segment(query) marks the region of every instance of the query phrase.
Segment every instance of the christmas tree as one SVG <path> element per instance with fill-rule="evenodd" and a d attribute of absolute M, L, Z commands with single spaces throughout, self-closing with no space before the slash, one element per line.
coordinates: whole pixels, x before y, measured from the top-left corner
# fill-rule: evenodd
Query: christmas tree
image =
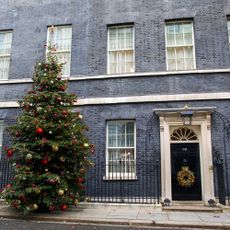
<path fill-rule="evenodd" d="M 90 153 L 93 152 L 93 145 L 90 145 L 83 132 L 88 129 L 82 120 L 82 115 L 78 112 L 72 112 L 71 109 L 76 101 L 76 94 L 71 94 L 66 92 L 67 86 L 67 80 L 63 80 L 61 73 L 63 64 L 58 63 L 57 57 L 52 54 L 53 48 L 49 48 L 49 52 L 45 61 L 39 62 L 35 65 L 32 88 L 19 103 L 22 112 L 15 125 L 8 128 L 13 140 L 12 147 L 5 147 L 6 155 L 13 164 L 14 170 L 14 177 L 11 183 L 6 186 L 2 193 L 2 195 L 10 205 L 25 213 L 32 211 L 43 211 L 64 210 L 71 205 L 77 205 L 84 197 L 86 171 L 91 164 L 89 157 Z"/>

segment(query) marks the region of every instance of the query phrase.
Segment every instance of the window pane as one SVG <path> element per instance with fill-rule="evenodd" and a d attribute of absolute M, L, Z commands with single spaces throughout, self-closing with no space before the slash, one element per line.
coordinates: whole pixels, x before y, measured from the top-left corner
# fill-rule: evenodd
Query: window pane
<path fill-rule="evenodd" d="M 134 64 L 133 55 L 133 51 L 125 51 L 125 61 L 126 65 L 125 69 L 126 67 L 126 72 L 133 72 L 134 70 Z"/>
<path fill-rule="evenodd" d="M 190 22 L 184 22 L 183 25 L 183 29 L 184 33 L 188 33 L 192 34 L 192 23 Z"/>
<path fill-rule="evenodd" d="M 121 165 L 119 161 L 109 161 L 108 167 L 109 173 L 120 173 L 121 169 L 120 165 Z M 113 177 L 116 178 L 116 176 Z"/>
<path fill-rule="evenodd" d="M 193 69 L 194 64 L 193 59 L 194 58 L 189 58 L 185 59 L 186 70 L 187 69 Z"/>
<path fill-rule="evenodd" d="M 63 75 L 68 76 L 70 75 L 70 53 L 68 52 L 64 52 L 60 53 L 56 53 L 56 57 L 57 56 L 59 62 L 62 63 L 66 63 L 63 66 L 62 73 Z"/>
<path fill-rule="evenodd" d="M 115 52 L 113 51 L 112 53 L 112 50 L 109 54 L 109 61 L 110 73 L 116 73 L 117 71 L 117 54 L 116 50 Z"/>
<path fill-rule="evenodd" d="M 171 71 L 176 70 L 176 59 L 172 59 L 168 60 L 168 70 Z"/>
<path fill-rule="evenodd" d="M 0 80 L 3 80 L 8 79 L 9 72 L 10 58 L 11 57 L 6 57 L 2 56 L 4 57 L 0 57 Z"/>
<path fill-rule="evenodd" d="M 175 33 L 174 29 L 175 31 L 174 26 L 175 28 L 174 24 L 170 24 L 172 23 L 168 24 L 167 25 L 166 30 L 167 28 L 167 34 L 170 35 L 174 35 Z"/>
<path fill-rule="evenodd" d="M 168 59 L 175 59 L 175 48 L 168 48 L 167 51 L 167 55 Z"/>
<path fill-rule="evenodd" d="M 185 54 L 185 58 L 192 58 L 193 56 L 193 51 L 192 47 L 185 47 L 184 50 Z"/>
<path fill-rule="evenodd" d="M 194 58 L 193 51 L 194 53 L 193 38 L 193 33 L 192 22 L 174 22 L 172 23 L 167 23 L 166 26 L 166 35 L 167 57 L 167 64 L 168 70 L 181 70 L 194 69 Z M 172 40 L 175 39 L 175 42 Z"/>
<path fill-rule="evenodd" d="M 126 124 L 126 143 L 127 141 L 126 146 L 129 147 L 134 147 L 134 124 L 133 122 L 131 123 L 132 122 Z"/>
<path fill-rule="evenodd" d="M 117 154 L 117 150 L 113 149 L 109 149 L 108 154 L 108 160 L 111 161 L 117 161 L 118 159 Z"/>
<path fill-rule="evenodd" d="M 2 153 L 2 149 L 3 135 L 3 130 L 4 126 L 3 125 L 3 121 L 0 121 L 0 154 Z M 0 156 L 1 158 L 1 154 Z"/>
<path fill-rule="evenodd" d="M 228 31 L 229 42 L 230 44 L 230 20 L 229 18 L 227 23 Z"/>
<path fill-rule="evenodd" d="M 175 36 L 172 34 L 168 34 L 167 37 L 167 45 L 170 46 L 175 44 Z"/>
<path fill-rule="evenodd" d="M 133 29 L 131 28 L 127 28 L 125 29 L 126 31 L 126 46 L 124 46 L 128 49 L 132 49 L 133 47 Z"/>
<path fill-rule="evenodd" d="M 185 70 L 185 66 L 184 59 L 177 59 L 177 70 Z"/>
<path fill-rule="evenodd" d="M 6 31 L 8 32 L 0 32 L 0 56 L 1 54 L 0 61 L 0 80 L 4 80 L 8 79 L 9 72 L 10 60 L 11 47 L 12 41 L 12 32 L 10 31 Z"/>
<path fill-rule="evenodd" d="M 109 46 L 108 58 L 109 66 L 108 64 L 109 69 L 109 73 L 121 73 L 134 72 L 134 57 L 133 46 L 134 48 L 133 39 L 133 27 L 129 26 L 127 27 L 115 27 L 109 28 L 109 43 L 108 48 Z"/>
<path fill-rule="evenodd" d="M 117 45 L 117 29 L 111 28 L 109 31 L 109 50 L 116 50 L 118 48 Z"/>
<path fill-rule="evenodd" d="M 122 49 L 126 48 L 125 45 L 125 41 L 126 43 L 125 38 L 125 28 L 120 28 L 122 29 L 118 29 L 118 49 Z"/>
<path fill-rule="evenodd" d="M 108 148 L 107 152 L 108 152 L 107 160 L 108 172 L 113 173 L 117 173 L 121 174 L 130 173 L 135 173 L 135 155 L 134 132 L 135 134 L 134 126 L 134 122 L 132 121 L 112 121 L 108 122 Z M 114 175 L 117 176 L 116 174 Z"/>
<path fill-rule="evenodd" d="M 191 45 L 193 43 L 192 40 L 192 33 L 185 33 L 184 36 L 184 44 Z"/>
<path fill-rule="evenodd" d="M 118 122 L 117 127 L 117 147 L 125 147 L 125 124 L 119 124 Z"/>
<path fill-rule="evenodd" d="M 108 147 L 114 147 L 118 146 L 116 144 L 116 136 L 117 138 L 116 134 L 117 136 L 116 131 L 116 124 L 109 124 L 108 129 L 108 136 L 109 134 L 108 139 Z"/>
<path fill-rule="evenodd" d="M 134 173 L 135 171 L 135 164 L 134 153 L 134 149 L 120 149 L 114 150 L 109 149 L 108 153 L 109 155 L 108 160 L 109 160 L 108 164 L 109 170 L 109 172 L 118 173 Z"/>
<path fill-rule="evenodd" d="M 56 47 L 56 51 L 55 53 L 60 63 L 65 63 L 62 71 L 63 75 L 68 76 L 70 75 L 71 52 L 72 38 L 72 27 L 70 26 L 58 26 L 54 27 L 49 27 L 48 30 L 48 39 L 49 37 L 48 44 L 50 44 Z"/>
<path fill-rule="evenodd" d="M 176 45 L 183 45 L 184 44 L 183 35 L 184 34 L 177 34 L 175 35 Z"/>
<path fill-rule="evenodd" d="M 12 32 L 3 32 L 1 33 L 0 34 L 0 55 L 10 55 L 11 51 L 12 37 Z"/>

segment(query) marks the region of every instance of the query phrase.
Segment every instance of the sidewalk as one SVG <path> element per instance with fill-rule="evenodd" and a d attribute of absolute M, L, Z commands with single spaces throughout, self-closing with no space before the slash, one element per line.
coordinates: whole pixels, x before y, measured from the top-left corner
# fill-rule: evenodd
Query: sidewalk
<path fill-rule="evenodd" d="M 33 213 L 25 216 L 12 209 L 5 205 L 0 206 L 0 218 L 21 219 L 32 220 L 36 221 L 69 222 L 100 224 L 124 225 L 156 227 L 176 227 L 206 229 L 230 229 L 230 213 L 219 213 L 197 212 L 162 212 L 161 207 L 155 207 L 150 205 L 146 206 L 142 205 L 122 205 L 118 204 L 113 205 L 105 204 L 87 204 L 82 204 L 77 208 L 72 208 L 67 211 L 62 212 L 56 211 L 58 212 L 39 214 Z"/>

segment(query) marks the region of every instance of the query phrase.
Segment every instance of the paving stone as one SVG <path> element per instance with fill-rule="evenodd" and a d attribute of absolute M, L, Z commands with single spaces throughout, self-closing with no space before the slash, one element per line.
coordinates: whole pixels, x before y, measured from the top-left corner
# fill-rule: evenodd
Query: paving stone
<path fill-rule="evenodd" d="M 168 214 L 169 220 L 172 221 L 184 221 L 188 222 L 187 221 L 191 222 L 195 221 L 197 222 L 201 222 L 201 220 L 198 215 L 194 214 L 196 213 L 180 212 L 172 212 Z"/>

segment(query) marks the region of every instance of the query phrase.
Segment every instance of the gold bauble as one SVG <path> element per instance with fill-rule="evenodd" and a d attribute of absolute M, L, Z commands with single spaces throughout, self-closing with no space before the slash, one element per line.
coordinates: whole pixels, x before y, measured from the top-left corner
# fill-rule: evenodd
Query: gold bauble
<path fill-rule="evenodd" d="M 53 144 L 52 147 L 52 151 L 54 152 L 58 152 L 59 148 L 57 145 Z"/>
<path fill-rule="evenodd" d="M 38 205 L 37 204 L 33 204 L 32 207 L 33 210 L 37 210 L 38 209 Z"/>
<path fill-rule="evenodd" d="M 84 147 L 89 147 L 89 144 L 88 143 L 84 143 Z"/>
<path fill-rule="evenodd" d="M 61 162 L 65 162 L 66 158 L 63 156 L 62 156 L 59 158 Z"/>
<path fill-rule="evenodd" d="M 59 189 L 57 193 L 58 193 L 59 197 L 60 196 L 64 195 L 64 190 L 60 189 Z"/>

